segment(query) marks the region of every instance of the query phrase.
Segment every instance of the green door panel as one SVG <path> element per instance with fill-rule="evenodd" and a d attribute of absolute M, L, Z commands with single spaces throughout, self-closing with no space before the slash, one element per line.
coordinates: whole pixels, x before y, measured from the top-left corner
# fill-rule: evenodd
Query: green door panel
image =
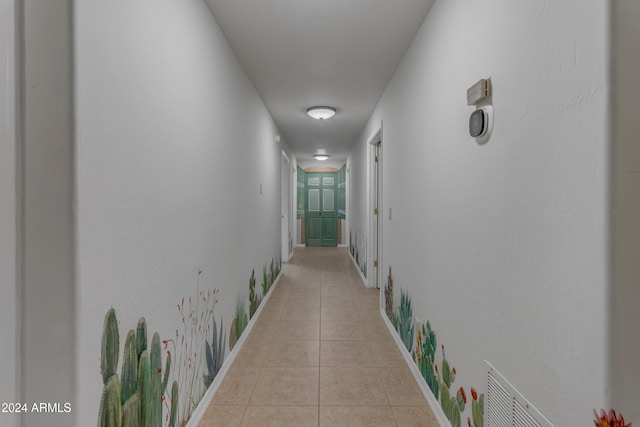
<path fill-rule="evenodd" d="M 305 173 L 306 184 L 305 187 L 306 192 L 305 217 L 305 237 L 307 246 L 337 246 L 337 224 L 338 220 L 337 209 L 338 194 L 337 189 L 338 173 Z"/>

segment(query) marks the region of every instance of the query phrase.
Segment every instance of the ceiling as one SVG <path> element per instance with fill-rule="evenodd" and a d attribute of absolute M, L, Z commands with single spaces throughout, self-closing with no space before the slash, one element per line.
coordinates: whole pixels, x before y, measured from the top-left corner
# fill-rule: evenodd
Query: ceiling
<path fill-rule="evenodd" d="M 328 0 L 318 1 L 296 0 L 206 0 L 229 43 L 252 80 L 279 128 L 282 135 L 300 162 L 313 160 L 311 156 L 324 149 L 335 160 L 345 160 L 352 144 L 356 140 L 425 17 L 434 0 Z M 329 120 L 320 121 L 309 118 L 304 111 L 312 105 L 327 105 L 337 108 L 337 114 Z"/>

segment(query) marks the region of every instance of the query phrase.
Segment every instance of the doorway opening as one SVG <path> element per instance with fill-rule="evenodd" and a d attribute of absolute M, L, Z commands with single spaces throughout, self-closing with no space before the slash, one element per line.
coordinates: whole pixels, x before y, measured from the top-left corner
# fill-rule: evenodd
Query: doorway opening
<path fill-rule="evenodd" d="M 368 263 L 372 267 L 369 275 L 368 286 L 374 288 L 380 288 L 382 281 L 382 210 L 383 206 L 382 199 L 382 127 L 370 141 L 369 154 L 369 186 L 370 190 L 369 201 L 369 240 L 371 249 Z"/>
<path fill-rule="evenodd" d="M 282 245 L 281 258 L 283 262 L 288 262 L 292 256 L 293 248 L 293 224 L 292 220 L 293 194 L 291 188 L 293 177 L 293 173 L 288 156 L 283 150 L 281 161 L 281 239 Z"/>

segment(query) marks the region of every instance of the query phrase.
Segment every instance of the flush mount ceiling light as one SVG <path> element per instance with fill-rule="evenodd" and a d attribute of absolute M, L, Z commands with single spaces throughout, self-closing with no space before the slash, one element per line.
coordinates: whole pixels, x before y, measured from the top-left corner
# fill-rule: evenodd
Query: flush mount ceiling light
<path fill-rule="evenodd" d="M 314 106 L 313 107 L 309 107 L 306 111 L 309 116 L 315 119 L 319 120 L 323 120 L 328 119 L 332 117 L 336 114 L 336 109 L 332 107 L 326 106 Z"/>
<path fill-rule="evenodd" d="M 327 160 L 330 156 L 326 154 L 317 154 L 313 156 L 316 160 L 323 161 Z"/>

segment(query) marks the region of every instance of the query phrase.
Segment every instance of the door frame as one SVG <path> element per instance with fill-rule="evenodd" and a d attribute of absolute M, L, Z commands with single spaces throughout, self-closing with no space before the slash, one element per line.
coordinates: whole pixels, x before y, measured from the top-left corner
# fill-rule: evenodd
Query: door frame
<path fill-rule="evenodd" d="M 282 262 L 288 262 L 292 256 L 293 248 L 293 241 L 292 210 L 293 203 L 292 182 L 295 177 L 292 171 L 290 159 L 284 151 L 282 151 L 281 160 L 281 256 Z"/>
<path fill-rule="evenodd" d="M 23 173 L 22 166 L 22 109 L 21 96 L 22 90 L 21 67 L 21 8 L 18 0 L 0 0 L 0 75 L 0 137 L 7 144 L 0 144 L 0 196 L 3 201 L 0 207 L 0 288 L 4 298 L 0 302 L 0 318 L 5 325 L 2 340 L 10 344 L 0 351 L 0 357 L 4 366 L 1 371 L 6 380 L 0 387 L 0 392 L 6 400 L 22 401 L 21 371 L 22 335 L 22 268 L 23 235 L 22 228 Z M 11 427 L 17 427 L 19 423 L 19 415 L 9 415 L 2 419 Z"/>
<path fill-rule="evenodd" d="M 383 128 L 381 123 L 380 128 L 369 141 L 368 160 L 368 181 L 369 193 L 368 214 L 369 236 L 368 240 L 370 249 L 367 256 L 368 273 L 367 286 L 371 288 L 379 288 L 382 286 L 383 256 L 382 252 L 383 226 L 383 196 L 382 192 L 383 154 Z"/>

